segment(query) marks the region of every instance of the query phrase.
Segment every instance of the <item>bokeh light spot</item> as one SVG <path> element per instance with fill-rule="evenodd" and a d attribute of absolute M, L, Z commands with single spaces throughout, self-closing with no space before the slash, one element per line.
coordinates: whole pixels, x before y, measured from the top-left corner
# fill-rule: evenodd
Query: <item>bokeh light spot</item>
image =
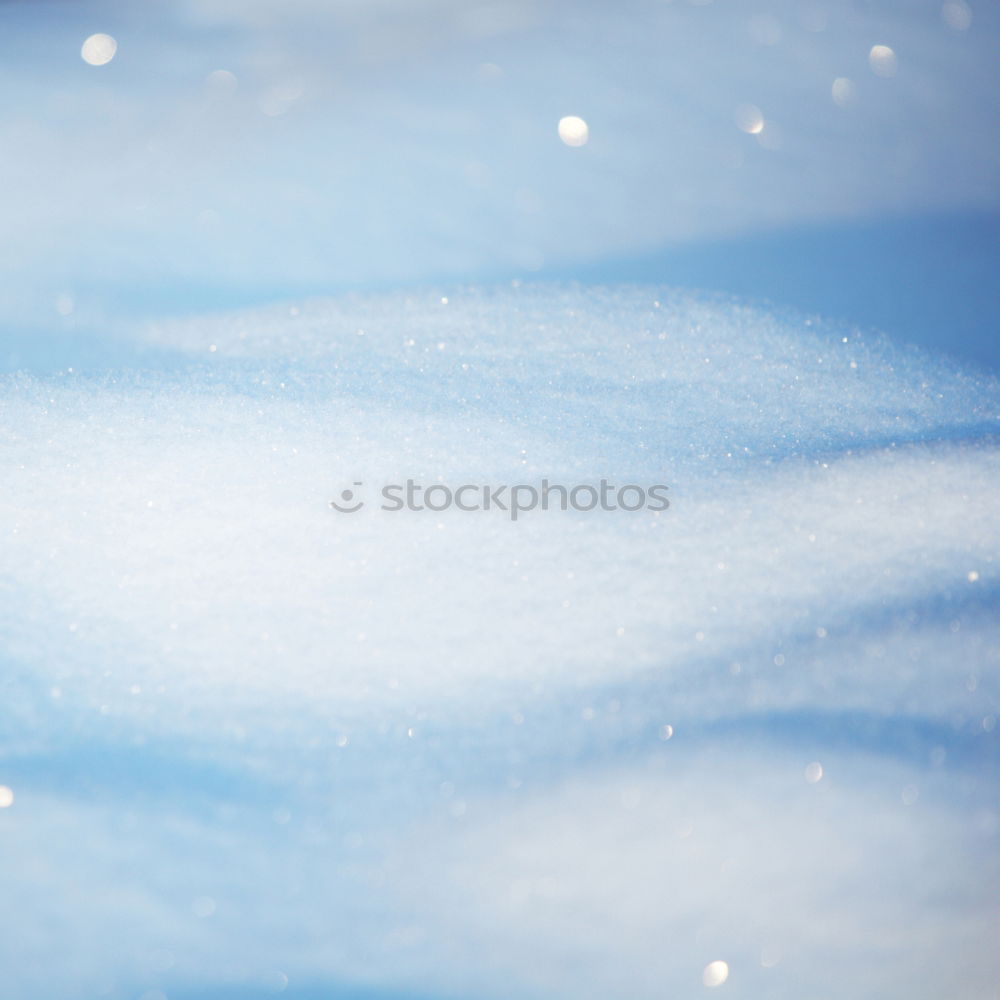
<path fill-rule="evenodd" d="M 847 108 L 855 103 L 857 95 L 857 89 L 853 81 L 845 77 L 838 77 L 833 82 L 831 89 L 831 95 L 834 102 L 838 107 Z"/>
<path fill-rule="evenodd" d="M 88 37 L 84 42 L 81 48 L 81 58 L 91 66 L 100 66 L 105 65 L 113 59 L 117 50 L 117 42 L 112 36 L 102 33 L 96 33 Z"/>
<path fill-rule="evenodd" d="M 898 60 L 896 54 L 892 48 L 886 45 L 879 44 L 872 47 L 869 54 L 869 63 L 872 70 L 876 75 L 887 78 L 895 75 L 898 67 Z"/>
<path fill-rule="evenodd" d="M 709 963 L 704 969 L 702 978 L 705 986 L 714 988 L 722 985 L 728 979 L 729 973 L 729 966 L 725 961 L 717 960 Z"/>
<path fill-rule="evenodd" d="M 972 11 L 970 5 L 962 0 L 950 0 L 944 3 L 941 10 L 941 16 L 947 26 L 957 31 L 967 31 L 972 21 Z"/>
<path fill-rule="evenodd" d="M 763 130 L 765 122 L 760 108 L 752 104 L 742 104 L 736 109 L 735 120 L 738 128 L 749 134 L 757 135 Z"/>
<path fill-rule="evenodd" d="M 586 144 L 589 138 L 589 126 L 585 120 L 577 116 L 565 116 L 558 121 L 558 136 L 565 145 L 573 147 L 580 147 Z"/>

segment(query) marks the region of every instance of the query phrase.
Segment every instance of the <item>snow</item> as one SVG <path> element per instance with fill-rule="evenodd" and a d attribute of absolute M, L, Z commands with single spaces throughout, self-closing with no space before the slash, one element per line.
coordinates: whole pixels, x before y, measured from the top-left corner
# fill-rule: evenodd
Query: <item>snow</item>
<path fill-rule="evenodd" d="M 162 369 L 7 378 L 4 408 L 8 473 L 4 496 L 5 780 L 18 797 L 1 818 L 19 868 L 3 872 L 13 911 L 32 914 L 3 944 L 18 995 L 91 996 L 110 975 L 120 996 L 158 988 L 172 995 L 282 974 L 293 984 L 370 982 L 391 989 L 489 995 L 605 995 L 617 986 L 638 998 L 697 984 L 708 961 L 729 962 L 728 990 L 793 997 L 813 982 L 852 984 L 858 995 L 906 995 L 927 979 L 985 997 L 992 967 L 984 955 L 998 826 L 985 769 L 992 760 L 998 633 L 993 617 L 1000 539 L 996 383 L 875 338 L 662 289 L 529 286 L 323 300 L 140 329 L 136 340 L 171 352 Z M 380 482 L 666 482 L 673 502 L 665 513 L 530 511 L 515 523 L 499 512 L 334 512 L 328 501 L 357 480 L 370 501 Z M 58 965 L 44 961 L 48 927 L 62 923 Z M 756 952 L 771 947 L 786 957 L 763 972 Z M 896 937 L 887 929 L 907 920 L 922 944 Z M 802 776 L 812 760 L 824 767 L 815 789 Z M 674 837 L 686 815 L 696 832 Z"/>
<path fill-rule="evenodd" d="M 729 3 L 499 4 L 203 0 L 172 5 L 6 5 L 0 134 L 14 154 L 0 163 L 0 456 L 0 993 L 24 1000 L 225 1000 L 229 998 L 663 997 L 717 989 L 728 997 L 995 997 L 999 814 L 996 800 L 1000 549 L 996 290 L 996 12 L 986 5 Z M 411 479 L 425 485 L 666 484 L 667 511 L 382 511 L 380 488 Z M 79 57 L 85 38 L 106 32 L 118 45 L 104 66 Z M 560 142 L 560 119 L 584 120 L 586 144 Z M 346 488 L 365 503 L 355 514 L 330 507 Z"/>

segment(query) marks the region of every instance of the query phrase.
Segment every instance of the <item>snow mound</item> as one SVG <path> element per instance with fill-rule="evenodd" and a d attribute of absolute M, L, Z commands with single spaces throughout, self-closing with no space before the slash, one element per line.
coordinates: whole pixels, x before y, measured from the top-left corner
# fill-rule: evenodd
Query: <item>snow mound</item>
<path fill-rule="evenodd" d="M 921 992 L 988 997 L 998 970 L 985 942 L 997 889 L 995 797 L 1000 456 L 995 441 L 1000 400 L 995 382 L 855 332 L 663 289 L 526 286 L 311 301 L 136 330 L 121 357 L 148 367 L 5 376 L 1 401 L 6 486 L 0 498 L 0 658 L 4 665 L 0 781 L 14 796 L 0 815 L 4 909 L 0 961 L 18 997 L 170 996 L 355 995 L 367 987 L 396 995 L 649 996 L 700 989 L 708 962 L 726 961 L 730 995 L 911 996 Z M 437 485 L 666 484 L 667 510 L 385 511 L 380 488 L 408 480 Z M 352 514 L 331 508 L 346 488 L 365 506 Z"/>

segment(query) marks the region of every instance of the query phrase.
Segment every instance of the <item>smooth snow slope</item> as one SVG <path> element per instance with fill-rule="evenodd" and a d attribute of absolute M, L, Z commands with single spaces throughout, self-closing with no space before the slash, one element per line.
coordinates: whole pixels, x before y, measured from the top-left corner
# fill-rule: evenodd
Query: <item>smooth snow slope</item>
<path fill-rule="evenodd" d="M 6 995 L 35 998 L 409 997 L 700 996 L 709 962 L 729 963 L 722 994 L 737 997 L 995 997 L 997 977 L 997 713 L 1000 396 L 994 381 L 857 332 L 652 287 L 593 289 L 544 285 L 347 297 L 151 326 L 134 332 L 129 368 L 4 376 L 0 559 L 2 666 L 0 781 L 15 797 L 0 813 L 0 963 Z M 499 512 L 385 513 L 373 504 L 381 482 L 535 483 L 540 481 L 669 483 L 672 505 L 665 513 L 531 511 L 515 523 Z M 340 515 L 328 503 L 358 480 L 368 507 Z"/>

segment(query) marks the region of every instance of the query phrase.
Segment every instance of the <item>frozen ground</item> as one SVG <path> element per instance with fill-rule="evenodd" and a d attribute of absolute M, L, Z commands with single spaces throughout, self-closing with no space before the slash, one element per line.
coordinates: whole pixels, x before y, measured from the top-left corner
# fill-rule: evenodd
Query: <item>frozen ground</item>
<path fill-rule="evenodd" d="M 688 997 L 706 994 L 726 962 L 722 997 L 996 998 L 1000 820 L 997 795 L 1000 538 L 996 305 L 996 13 L 985 5 L 891 4 L 524 5 L 251 3 L 4 5 L 3 174 L 0 443 L 0 995 L 26 1000 L 177 1000 Z M 381 512 L 378 485 L 409 479 L 450 483 L 669 483 L 667 512 Z M 91 31 L 112 31 L 120 51 L 108 67 L 87 67 L 76 54 Z M 592 141 L 578 150 L 559 145 L 554 123 L 567 112 L 587 117 Z M 733 113 L 752 101 L 776 128 L 741 133 Z M 878 76 L 866 61 L 874 43 L 896 49 L 896 75 Z M 676 282 L 774 301 L 771 307 L 667 286 Z M 367 502 L 355 515 L 328 506 L 348 486 Z M 853 80 L 853 104 L 830 100 L 835 77 Z"/>

